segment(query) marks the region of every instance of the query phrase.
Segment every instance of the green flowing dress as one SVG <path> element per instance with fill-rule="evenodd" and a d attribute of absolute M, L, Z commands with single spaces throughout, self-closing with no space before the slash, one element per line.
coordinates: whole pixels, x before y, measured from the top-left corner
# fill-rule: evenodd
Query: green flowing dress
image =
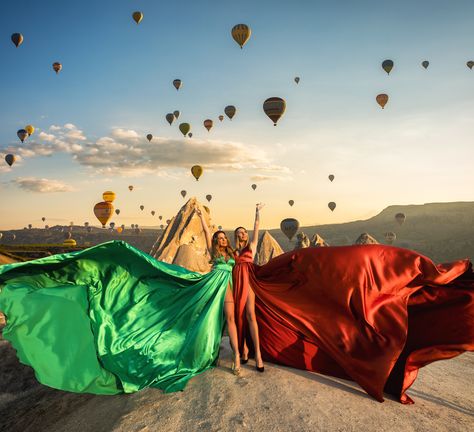
<path fill-rule="evenodd" d="M 38 380 L 47 386 L 68 391 L 104 394 L 131 393 L 147 387 L 156 387 L 168 392 L 182 390 L 192 377 L 214 366 L 217 361 L 224 322 L 223 308 L 226 289 L 232 281 L 233 258 L 226 262 L 223 257 L 216 260 L 212 271 L 204 275 L 173 265 L 161 262 L 122 241 L 110 241 L 79 252 L 66 253 L 22 263 L 0 266 L 0 310 L 7 316 L 7 324 L 3 331 L 3 337 L 11 342 L 21 362 L 32 367 Z"/>

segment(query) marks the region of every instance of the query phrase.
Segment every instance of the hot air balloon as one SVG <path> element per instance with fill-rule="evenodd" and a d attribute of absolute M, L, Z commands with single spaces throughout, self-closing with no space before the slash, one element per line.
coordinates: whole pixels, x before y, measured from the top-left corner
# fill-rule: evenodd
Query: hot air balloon
<path fill-rule="evenodd" d="M 220 224 L 218 227 L 218 230 L 222 230 L 223 228 Z"/>
<path fill-rule="evenodd" d="M 123 232 L 123 227 L 118 227 L 116 231 L 120 234 Z"/>
<path fill-rule="evenodd" d="M 249 39 L 251 35 L 251 31 L 250 27 L 245 24 L 237 24 L 232 28 L 231 33 L 231 34 L 233 38 L 241 48 L 242 49 Z"/>
<path fill-rule="evenodd" d="M 209 203 L 212 199 L 212 195 L 208 194 L 207 196 L 206 194 L 206 198 Z"/>
<path fill-rule="evenodd" d="M 151 142 L 152 138 L 153 140 L 153 135 L 151 134 L 147 134 L 147 136 L 146 137 L 149 142 Z"/>
<path fill-rule="evenodd" d="M 173 113 L 173 114 L 176 120 L 177 119 L 178 119 L 180 115 L 180 111 L 179 110 L 175 110 Z"/>
<path fill-rule="evenodd" d="M 385 238 L 388 244 L 392 244 L 393 242 L 396 238 L 396 234 L 393 232 L 386 232 L 384 235 Z"/>
<path fill-rule="evenodd" d="M 180 79 L 177 79 L 173 80 L 173 86 L 177 89 L 175 90 L 179 90 L 180 89 L 182 85 L 182 81 Z"/>
<path fill-rule="evenodd" d="M 136 224 L 131 224 L 131 228 L 134 229 L 135 225 Z"/>
<path fill-rule="evenodd" d="M 162 223 L 160 226 L 160 230 L 161 228 L 163 231 L 164 226 Z"/>
<path fill-rule="evenodd" d="M 44 223 L 46 219 L 45 217 L 44 217 L 41 218 Z"/>
<path fill-rule="evenodd" d="M 171 126 L 175 118 L 174 114 L 170 113 L 169 113 L 167 114 L 166 115 L 166 119 Z"/>
<path fill-rule="evenodd" d="M 32 230 L 30 229 L 32 229 L 32 224 L 28 224 L 28 229 Z"/>
<path fill-rule="evenodd" d="M 140 205 L 140 210 L 144 211 L 142 210 L 144 210 L 144 205 Z"/>
<path fill-rule="evenodd" d="M 301 78 L 297 76 L 297 77 L 294 78 L 294 81 L 297 83 L 295 84 L 299 84 L 300 79 Z"/>
<path fill-rule="evenodd" d="M 426 69 L 427 69 L 429 65 L 429 61 L 426 60 L 422 62 L 422 66 Z"/>
<path fill-rule="evenodd" d="M 468 61 L 466 64 L 468 68 L 472 70 L 472 69 L 474 66 L 474 61 Z"/>
<path fill-rule="evenodd" d="M 17 135 L 21 142 L 23 143 L 28 136 L 28 132 L 24 129 L 21 129 L 17 131 Z"/>
<path fill-rule="evenodd" d="M 129 185 L 128 187 L 129 191 L 131 191 L 135 188 L 134 187 L 133 185 Z"/>
<path fill-rule="evenodd" d="M 179 129 L 183 135 L 184 136 L 186 136 L 189 132 L 191 128 L 190 124 L 188 123 L 182 123 L 179 125 Z"/>
<path fill-rule="evenodd" d="M 384 109 L 384 108 L 388 101 L 389 97 L 387 94 L 380 94 L 376 96 L 376 100 L 379 105 Z"/>
<path fill-rule="evenodd" d="M 69 238 L 65 240 L 64 239 L 63 246 L 69 247 L 73 247 L 77 245 L 77 243 L 75 239 Z"/>
<path fill-rule="evenodd" d="M 219 115 L 218 117 L 219 121 L 223 122 L 222 121 L 224 120 L 224 116 L 223 115 Z"/>
<path fill-rule="evenodd" d="M 155 215 L 155 211 L 153 209 L 151 212 L 152 217 L 153 216 Z"/>
<path fill-rule="evenodd" d="M 105 201 L 97 203 L 94 207 L 94 213 L 96 217 L 101 223 L 103 228 L 105 228 L 105 226 L 112 216 L 112 214 L 114 210 L 114 208 L 111 202 L 108 202 Z"/>
<path fill-rule="evenodd" d="M 159 220 L 162 220 L 163 218 L 163 217 L 161 214 L 159 217 Z"/>
<path fill-rule="evenodd" d="M 134 11 L 132 15 L 133 18 L 137 25 L 138 24 L 139 24 L 143 18 L 143 13 L 139 11 Z"/>
<path fill-rule="evenodd" d="M 8 154 L 5 156 L 5 160 L 7 164 L 11 167 L 16 160 L 16 157 L 12 154 Z"/>
<path fill-rule="evenodd" d="M 276 97 L 272 97 L 265 100 L 263 104 L 263 109 L 265 113 L 273 122 L 275 127 L 280 118 L 284 114 L 286 107 L 286 102 L 282 98 Z"/>
<path fill-rule="evenodd" d="M 45 230 L 48 230 L 49 229 L 49 225 L 45 225 Z"/>
<path fill-rule="evenodd" d="M 391 74 L 390 73 L 394 65 L 394 63 L 393 61 L 388 59 L 389 60 L 384 60 L 382 63 L 382 67 L 387 74 Z"/>
<path fill-rule="evenodd" d="M 330 202 L 329 201 L 328 206 L 331 211 L 335 211 L 334 210 L 336 207 L 336 203 L 334 202 Z"/>
<path fill-rule="evenodd" d="M 187 193 L 187 191 L 185 190 L 181 190 L 181 192 L 180 192 L 183 198 L 185 198 L 185 197 Z"/>
<path fill-rule="evenodd" d="M 103 200 L 106 202 L 110 202 L 110 203 L 114 201 L 116 196 L 117 195 L 113 192 L 111 191 L 107 191 L 103 193 Z"/>
<path fill-rule="evenodd" d="M 24 39 L 22 34 L 18 33 L 14 33 L 11 35 L 11 39 L 15 46 L 18 47 L 22 44 Z"/>
<path fill-rule="evenodd" d="M 256 190 L 257 186 L 256 184 L 252 184 L 251 186 L 253 190 Z"/>
<path fill-rule="evenodd" d="M 109 227 L 112 229 L 114 229 L 115 225 L 115 222 L 110 222 Z"/>
<path fill-rule="evenodd" d="M 192 138 L 193 134 L 192 133 L 188 133 L 188 137 L 191 138 Z"/>
<path fill-rule="evenodd" d="M 30 136 L 34 133 L 35 129 L 34 126 L 30 125 L 27 125 L 25 128 L 26 132 L 27 130 L 28 136 Z"/>
<path fill-rule="evenodd" d="M 92 232 L 92 227 L 90 226 L 87 227 L 87 232 L 90 232 L 88 233 Z"/>
<path fill-rule="evenodd" d="M 294 204 L 294 200 L 289 200 L 288 202 L 290 206 L 293 206 Z"/>
<path fill-rule="evenodd" d="M 232 105 L 229 105 L 225 107 L 224 111 L 225 113 L 231 121 L 234 116 L 236 112 L 236 107 Z"/>
<path fill-rule="evenodd" d="M 395 216 L 396 221 L 401 225 L 405 222 L 406 218 L 406 215 L 403 213 L 397 213 Z"/>
<path fill-rule="evenodd" d="M 86 228 L 89 227 L 89 222 L 85 222 L 84 225 Z"/>
<path fill-rule="evenodd" d="M 203 172 L 203 168 L 199 165 L 195 165 L 191 168 L 191 172 L 194 177 L 195 177 L 196 181 L 198 181 Z"/>
<path fill-rule="evenodd" d="M 332 182 L 334 180 L 335 176 L 331 174 L 331 175 L 328 176 L 328 179 Z"/>
<path fill-rule="evenodd" d="M 57 75 L 62 69 L 62 64 L 58 62 L 54 62 L 52 66 L 54 71 L 55 71 Z"/>
<path fill-rule="evenodd" d="M 213 126 L 213 121 L 210 119 L 206 119 L 203 123 L 205 128 L 208 130 L 209 133 L 210 130 Z"/>
<path fill-rule="evenodd" d="M 287 236 L 290 241 L 297 232 L 300 226 L 298 220 L 292 218 L 289 218 L 282 220 L 280 224 L 281 231 Z"/>
<path fill-rule="evenodd" d="M 120 213 L 120 209 L 116 209 L 115 211 L 116 215 L 119 215 Z"/>
<path fill-rule="evenodd" d="M 166 224 L 168 224 L 169 225 L 171 221 L 172 220 L 168 219 L 166 220 Z"/>

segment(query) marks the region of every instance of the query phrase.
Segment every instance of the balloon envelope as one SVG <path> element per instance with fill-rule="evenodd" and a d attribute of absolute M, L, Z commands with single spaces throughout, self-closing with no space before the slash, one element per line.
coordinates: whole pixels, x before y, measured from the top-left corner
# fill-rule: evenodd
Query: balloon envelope
<path fill-rule="evenodd" d="M 180 192 L 183 198 L 185 198 L 185 197 L 187 193 L 187 191 L 185 190 L 181 190 L 181 192 Z"/>
<path fill-rule="evenodd" d="M 256 190 L 257 186 L 256 184 L 252 184 L 251 186 L 253 190 Z"/>
<path fill-rule="evenodd" d="M 110 191 L 107 191 L 103 193 L 103 200 L 106 202 L 113 202 L 115 200 L 116 194 L 114 192 Z"/>
<path fill-rule="evenodd" d="M 224 116 L 223 115 L 219 115 L 218 119 L 220 119 L 218 120 L 222 122 L 224 120 Z"/>
<path fill-rule="evenodd" d="M 468 61 L 466 64 L 468 68 L 472 70 L 472 69 L 474 66 L 474 61 Z"/>
<path fill-rule="evenodd" d="M 180 115 L 180 111 L 179 110 L 175 110 L 173 113 L 173 114 L 176 120 L 177 119 L 178 119 Z"/>
<path fill-rule="evenodd" d="M 382 67 L 387 74 L 389 74 L 391 71 L 394 65 L 394 62 L 391 60 L 387 59 L 382 62 Z"/>
<path fill-rule="evenodd" d="M 11 35 L 11 39 L 12 41 L 15 45 L 17 47 L 22 44 L 24 39 L 22 34 L 18 33 L 14 33 Z"/>
<path fill-rule="evenodd" d="M 116 209 L 115 211 L 116 215 L 119 215 L 120 213 L 120 209 Z"/>
<path fill-rule="evenodd" d="M 290 206 L 293 206 L 294 204 L 294 200 L 289 200 L 288 202 Z"/>
<path fill-rule="evenodd" d="M 224 110 L 225 114 L 229 117 L 228 118 L 232 120 L 236 112 L 236 107 L 232 105 L 228 105 L 230 106 L 226 106 Z"/>
<path fill-rule="evenodd" d="M 206 194 L 206 198 L 209 203 L 212 199 L 212 195 L 208 194 L 207 196 Z"/>
<path fill-rule="evenodd" d="M 426 61 L 426 60 L 422 62 L 422 66 L 426 69 L 427 69 L 429 65 L 429 61 Z"/>
<path fill-rule="evenodd" d="M 196 181 L 199 179 L 203 172 L 203 168 L 199 165 L 195 165 L 191 168 L 191 172 L 194 177 L 195 177 Z"/>
<path fill-rule="evenodd" d="M 132 15 L 133 18 L 137 25 L 138 24 L 139 24 L 143 18 L 143 13 L 139 11 L 134 11 Z"/>
<path fill-rule="evenodd" d="M 151 142 L 152 138 L 153 140 L 153 135 L 151 134 L 147 134 L 147 136 L 146 137 L 149 142 Z"/>
<path fill-rule="evenodd" d="M 28 132 L 24 129 L 21 129 L 17 131 L 17 135 L 21 142 L 23 143 L 28 136 Z"/>
<path fill-rule="evenodd" d="M 173 80 L 173 86 L 177 89 L 175 90 L 179 90 L 180 89 L 182 85 L 182 81 L 180 79 L 177 79 Z"/>
<path fill-rule="evenodd" d="M 58 62 L 54 62 L 52 66 L 54 71 L 55 71 L 57 75 L 62 69 L 62 64 Z"/>
<path fill-rule="evenodd" d="M 155 211 L 153 209 L 151 212 L 152 217 L 153 216 L 155 215 Z"/>
<path fill-rule="evenodd" d="M 300 77 L 295 77 L 294 80 L 297 84 L 300 82 Z"/>
<path fill-rule="evenodd" d="M 380 94 L 376 96 L 376 100 L 379 105 L 384 109 L 384 108 L 388 101 L 389 97 L 387 94 Z"/>
<path fill-rule="evenodd" d="M 26 132 L 27 130 L 28 136 L 30 136 L 34 133 L 35 129 L 34 126 L 30 125 L 27 125 L 25 128 Z"/>
<path fill-rule="evenodd" d="M 232 36 L 235 41 L 241 48 L 242 49 L 249 39 L 251 35 L 251 31 L 250 27 L 245 24 L 237 24 L 232 28 L 231 33 Z"/>
<path fill-rule="evenodd" d="M 94 213 L 96 217 L 101 223 L 103 227 L 104 228 L 106 227 L 105 226 L 112 216 L 114 209 L 114 208 L 111 202 L 104 201 L 97 203 L 94 207 Z"/>
<path fill-rule="evenodd" d="M 292 218 L 289 218 L 282 220 L 280 224 L 281 231 L 287 236 L 290 241 L 297 232 L 300 226 L 298 220 Z"/>
<path fill-rule="evenodd" d="M 188 123 L 182 123 L 179 125 L 179 129 L 183 135 L 184 136 L 185 136 L 189 133 L 191 129 L 191 125 Z"/>
<path fill-rule="evenodd" d="M 144 210 L 144 205 L 140 205 L 140 210 L 144 211 L 142 210 Z"/>
<path fill-rule="evenodd" d="M 169 113 L 167 114 L 166 115 L 166 119 L 171 126 L 173 122 L 175 118 L 175 117 L 173 113 Z"/>
<path fill-rule="evenodd" d="M 5 159 L 6 163 L 10 166 L 12 166 L 16 159 L 16 157 L 12 154 L 7 154 L 5 157 Z"/>
<path fill-rule="evenodd" d="M 209 131 L 210 131 L 210 130 L 213 126 L 213 121 L 210 119 L 206 119 L 203 123 L 205 128 Z"/>
<path fill-rule="evenodd" d="M 132 191 L 134 187 L 133 185 L 129 185 L 128 187 L 129 191 Z"/>
<path fill-rule="evenodd" d="M 276 97 L 272 97 L 265 100 L 263 104 L 263 109 L 265 113 L 273 122 L 275 127 L 280 118 L 284 113 L 286 109 L 286 102 L 282 98 Z"/>
<path fill-rule="evenodd" d="M 331 175 L 328 176 L 329 180 L 332 182 L 334 180 L 335 176 L 331 174 Z"/>
<path fill-rule="evenodd" d="M 330 202 L 329 201 L 328 206 L 331 211 L 335 211 L 334 210 L 336 207 L 336 203 L 334 202 Z"/>

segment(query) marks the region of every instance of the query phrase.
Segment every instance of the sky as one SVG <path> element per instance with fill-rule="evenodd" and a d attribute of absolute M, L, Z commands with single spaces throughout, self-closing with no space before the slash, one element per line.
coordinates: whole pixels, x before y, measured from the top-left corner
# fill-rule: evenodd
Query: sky
<path fill-rule="evenodd" d="M 158 214 L 170 219 L 184 205 L 181 190 L 207 204 L 205 195 L 212 194 L 210 205 L 213 222 L 226 228 L 252 225 L 255 203 L 264 202 L 261 225 L 267 228 L 278 228 L 281 218 L 296 217 L 302 226 L 344 222 L 372 217 L 389 205 L 420 204 L 431 202 L 472 201 L 474 179 L 472 134 L 474 106 L 474 73 L 465 64 L 474 58 L 474 3 L 468 0 L 362 1 L 191 1 L 171 2 L 111 0 L 77 2 L 18 0 L 0 4 L 0 230 L 43 226 L 42 216 L 48 225 L 90 222 L 98 226 L 92 210 L 107 189 L 116 192 L 115 207 L 122 211 L 113 221 L 118 225 L 159 226 Z M 262 109 L 263 100 L 276 96 L 286 100 L 286 112 L 275 128 Z M 252 36 L 242 50 L 230 36 L 233 25 L 245 22 L 252 30 Z M 30 123 L 37 129 L 22 145 L 15 133 Z M 217 120 L 226 105 L 235 105 L 238 111 L 233 119 Z M 193 138 L 184 138 L 177 128 L 180 122 L 191 123 Z M 202 177 L 196 182 L 189 170 L 195 163 L 205 168 Z M 25 41 L 17 49 L 9 39 L 14 32 L 22 33 Z M 374 99 L 379 92 L 390 95 L 383 111 Z M 182 114 L 170 127 L 164 116 L 177 109 Z M 390 76 L 380 66 L 385 58 L 395 61 Z M 3 160 L 8 152 L 19 158 L 11 169 Z M 139 10 L 145 15 L 139 26 L 132 20 L 132 12 Z M 55 75 L 51 63 L 62 62 L 63 70 Z M 215 121 L 210 133 L 203 126 L 204 119 Z M 184 84 L 178 92 L 171 83 L 178 77 Z M 431 63 L 426 71 L 421 65 L 423 59 Z M 326 204 L 337 202 L 333 213 Z"/>

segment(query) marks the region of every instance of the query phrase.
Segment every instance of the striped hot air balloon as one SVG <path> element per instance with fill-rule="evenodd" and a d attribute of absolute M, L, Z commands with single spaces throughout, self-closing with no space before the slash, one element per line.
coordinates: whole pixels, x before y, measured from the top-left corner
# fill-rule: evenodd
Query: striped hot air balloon
<path fill-rule="evenodd" d="M 251 30 L 249 26 L 245 24 L 237 24 L 232 28 L 231 33 L 231 34 L 233 38 L 241 48 L 242 49 L 249 39 L 251 35 Z"/>
<path fill-rule="evenodd" d="M 286 109 L 286 102 L 282 98 L 276 97 L 271 97 L 266 100 L 263 104 L 263 109 L 265 113 L 273 122 L 275 127 L 278 121 L 284 113 Z"/>

